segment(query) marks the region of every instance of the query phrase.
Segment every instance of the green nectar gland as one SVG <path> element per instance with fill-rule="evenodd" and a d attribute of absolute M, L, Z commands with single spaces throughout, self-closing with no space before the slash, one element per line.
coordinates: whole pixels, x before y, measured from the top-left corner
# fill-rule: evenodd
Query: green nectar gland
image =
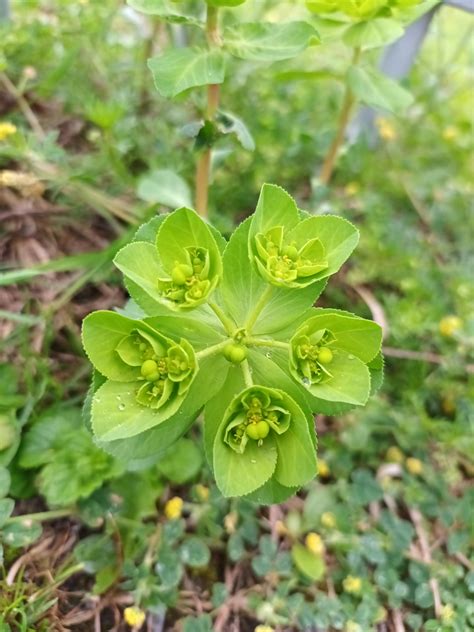
<path fill-rule="evenodd" d="M 248 354 L 247 348 L 242 345 L 233 342 L 229 342 L 224 348 L 223 352 L 226 359 L 230 362 L 234 364 L 239 364 L 247 358 Z"/>
<path fill-rule="evenodd" d="M 322 347 L 324 348 L 321 348 L 318 354 L 318 361 L 322 364 L 327 364 L 331 363 L 333 359 L 333 355 L 332 351 L 328 348 L 326 347 Z"/>

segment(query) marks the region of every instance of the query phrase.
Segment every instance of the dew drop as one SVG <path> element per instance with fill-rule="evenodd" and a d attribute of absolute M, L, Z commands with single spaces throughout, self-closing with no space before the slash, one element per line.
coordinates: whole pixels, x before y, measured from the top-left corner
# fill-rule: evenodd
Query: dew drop
<path fill-rule="evenodd" d="M 119 403 L 118 409 L 121 411 L 125 410 L 125 404 L 121 403 L 120 405 Z"/>
<path fill-rule="evenodd" d="M 101 399 L 99 398 L 95 398 L 95 402 L 98 403 L 102 402 L 101 401 Z"/>
<path fill-rule="evenodd" d="M 349 356 L 348 354 L 348 359 L 351 360 L 355 359 L 355 356 L 351 354 Z"/>
<path fill-rule="evenodd" d="M 271 358 L 272 356 L 271 352 L 268 352 L 265 354 L 267 358 Z"/>
<path fill-rule="evenodd" d="M 251 459 L 251 463 L 254 464 L 258 463 L 257 462 L 255 459 Z"/>
<path fill-rule="evenodd" d="M 306 377 L 305 376 L 302 380 L 303 385 L 308 389 L 311 384 L 310 380 Z"/>
<path fill-rule="evenodd" d="M 121 400 L 121 396 L 119 395 L 117 395 L 116 398 L 119 402 Z"/>

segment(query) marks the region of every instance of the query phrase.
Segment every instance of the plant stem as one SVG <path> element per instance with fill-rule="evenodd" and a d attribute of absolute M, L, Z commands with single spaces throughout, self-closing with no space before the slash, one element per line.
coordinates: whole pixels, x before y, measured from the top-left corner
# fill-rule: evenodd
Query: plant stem
<path fill-rule="evenodd" d="M 241 364 L 244 379 L 246 387 L 250 387 L 253 386 L 253 381 L 248 360 L 244 360 Z"/>
<path fill-rule="evenodd" d="M 45 140 L 46 135 L 38 119 L 25 98 L 4 72 L 0 72 L 0 81 L 6 89 L 9 94 L 16 100 L 18 106 L 34 132 L 40 140 Z"/>
<path fill-rule="evenodd" d="M 196 196 L 196 210 L 199 215 L 205 218 L 208 216 L 208 197 L 211 161 L 211 147 L 207 147 L 201 154 L 197 163 L 195 180 Z M 220 45 L 220 38 L 218 28 L 218 11 L 216 7 L 208 6 L 207 9 L 206 32 L 207 41 L 210 48 L 216 47 Z M 207 97 L 206 120 L 212 120 L 217 110 L 219 102 L 219 84 L 211 84 L 207 86 Z"/>
<path fill-rule="evenodd" d="M 202 359 L 209 356 L 219 352 L 222 349 L 229 343 L 229 339 L 224 341 L 220 343 L 217 343 L 207 348 L 197 352 L 196 355 L 197 359 Z"/>
<path fill-rule="evenodd" d="M 208 305 L 214 312 L 224 327 L 229 336 L 233 336 L 236 326 L 232 319 L 226 315 L 222 309 L 213 301 L 208 301 Z"/>
<path fill-rule="evenodd" d="M 267 303 L 270 297 L 273 292 L 273 286 L 268 284 L 266 288 L 260 297 L 258 301 L 250 315 L 245 326 L 249 334 L 260 314 L 263 309 Z"/>
<path fill-rule="evenodd" d="M 61 509 L 21 515 L 20 515 L 9 518 L 6 522 L 6 524 L 22 522 L 23 521 L 44 521 L 56 519 L 70 516 L 75 513 L 74 508 L 69 508 L 67 509 Z"/>
<path fill-rule="evenodd" d="M 355 100 L 353 93 L 347 82 L 346 83 L 344 96 L 339 118 L 337 132 L 324 160 L 320 176 L 320 180 L 323 185 L 327 185 L 331 179 L 340 147 L 344 140 L 345 134 Z M 357 65 L 360 58 L 360 47 L 354 48 L 351 66 Z"/>
<path fill-rule="evenodd" d="M 288 350 L 290 346 L 289 343 L 273 340 L 268 340 L 250 337 L 246 337 L 243 341 L 246 345 L 261 347 L 266 347 L 279 348 L 283 349 Z"/>

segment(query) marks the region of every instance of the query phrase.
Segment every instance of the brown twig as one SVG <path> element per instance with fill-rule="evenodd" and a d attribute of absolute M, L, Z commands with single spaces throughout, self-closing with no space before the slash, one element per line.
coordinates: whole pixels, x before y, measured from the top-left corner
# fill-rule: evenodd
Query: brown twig
<path fill-rule="evenodd" d="M 383 346 L 383 353 L 387 356 L 403 359 L 422 361 L 441 365 L 446 363 L 446 358 L 433 352 L 421 351 L 421 352 L 390 347 Z M 474 373 L 474 364 L 466 364 L 465 369 L 467 373 Z"/>
<path fill-rule="evenodd" d="M 389 332 L 389 325 L 383 307 L 371 291 L 370 289 L 362 286 L 355 286 L 354 289 L 359 295 L 370 309 L 373 319 L 382 329 L 383 335 L 383 339 L 387 339 Z"/>

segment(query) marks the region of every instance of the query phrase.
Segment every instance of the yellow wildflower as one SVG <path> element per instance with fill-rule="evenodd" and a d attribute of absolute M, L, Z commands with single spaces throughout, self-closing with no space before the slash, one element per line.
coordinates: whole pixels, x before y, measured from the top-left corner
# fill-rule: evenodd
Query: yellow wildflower
<path fill-rule="evenodd" d="M 384 607 L 380 606 L 377 611 L 375 621 L 375 623 L 379 623 L 383 622 L 387 619 L 387 615 L 388 615 L 387 611 Z"/>
<path fill-rule="evenodd" d="M 2 141 L 8 137 L 16 133 L 18 131 L 17 130 L 16 126 L 8 122 L 1 123 L 0 121 L 0 141 Z"/>
<path fill-rule="evenodd" d="M 414 475 L 418 475 L 422 473 L 423 469 L 423 463 L 418 459 L 413 457 L 409 457 L 406 461 L 406 467 L 409 472 L 410 473 Z"/>
<path fill-rule="evenodd" d="M 446 337 L 452 337 L 458 330 L 462 328 L 463 322 L 458 316 L 454 315 L 449 315 L 442 318 L 439 323 L 439 330 L 442 335 Z"/>
<path fill-rule="evenodd" d="M 444 624 L 448 624 L 452 622 L 454 618 L 455 614 L 453 606 L 451 604 L 447 604 L 442 607 L 441 612 L 441 619 Z"/>
<path fill-rule="evenodd" d="M 452 125 L 450 125 L 443 129 L 442 135 L 443 139 L 447 141 L 450 141 L 455 139 L 459 136 L 459 132 L 458 128 Z"/>
<path fill-rule="evenodd" d="M 397 139 L 397 134 L 395 128 L 391 122 L 387 119 L 382 117 L 378 117 L 375 122 L 380 136 L 383 140 L 390 141 Z"/>
<path fill-rule="evenodd" d="M 324 551 L 324 544 L 321 537 L 315 532 L 311 532 L 306 535 L 305 539 L 305 543 L 306 547 L 309 551 L 315 555 L 322 555 Z"/>
<path fill-rule="evenodd" d="M 209 488 L 204 485 L 200 484 L 197 484 L 195 488 L 196 494 L 199 500 L 203 502 L 207 502 L 209 498 Z"/>
<path fill-rule="evenodd" d="M 144 611 L 134 605 L 133 607 L 129 607 L 125 608 L 124 613 L 124 617 L 125 621 L 130 627 L 139 629 L 145 621 L 146 616 Z"/>
<path fill-rule="evenodd" d="M 391 446 L 387 451 L 386 455 L 386 459 L 388 462 L 401 464 L 404 460 L 404 456 L 401 450 L 396 446 Z"/>
<path fill-rule="evenodd" d="M 330 470 L 329 466 L 325 460 L 319 458 L 318 463 L 318 473 L 320 477 L 324 478 L 328 478 L 330 475 Z"/>
<path fill-rule="evenodd" d="M 165 514 L 168 519 L 173 520 L 180 518 L 182 513 L 183 505 L 183 500 L 179 497 L 175 496 L 168 501 L 167 502 L 164 509 Z"/>
<path fill-rule="evenodd" d="M 345 632 L 362 632 L 362 630 L 361 626 L 357 623 L 351 620 L 348 620 L 345 626 L 344 631 Z"/>
<path fill-rule="evenodd" d="M 289 532 L 284 522 L 278 519 L 275 523 L 275 530 L 278 535 L 282 537 L 287 536 Z"/>
<path fill-rule="evenodd" d="M 347 184 L 344 189 L 344 192 L 346 196 L 350 197 L 355 196 L 360 190 L 360 186 L 358 182 L 352 181 Z"/>
<path fill-rule="evenodd" d="M 335 515 L 331 512 L 324 512 L 321 516 L 321 525 L 327 528 L 330 529 L 336 528 L 337 522 Z"/>
<path fill-rule="evenodd" d="M 227 514 L 224 518 L 224 525 L 225 529 L 228 534 L 232 534 L 235 532 L 238 520 L 238 516 L 237 512 L 233 511 Z"/>
<path fill-rule="evenodd" d="M 254 630 L 254 632 L 274 632 L 274 628 L 268 625 L 264 625 L 260 624 Z"/>
<path fill-rule="evenodd" d="M 350 593 L 357 594 L 361 592 L 362 586 L 362 582 L 361 578 L 349 575 L 343 580 L 343 588 L 345 592 Z"/>

